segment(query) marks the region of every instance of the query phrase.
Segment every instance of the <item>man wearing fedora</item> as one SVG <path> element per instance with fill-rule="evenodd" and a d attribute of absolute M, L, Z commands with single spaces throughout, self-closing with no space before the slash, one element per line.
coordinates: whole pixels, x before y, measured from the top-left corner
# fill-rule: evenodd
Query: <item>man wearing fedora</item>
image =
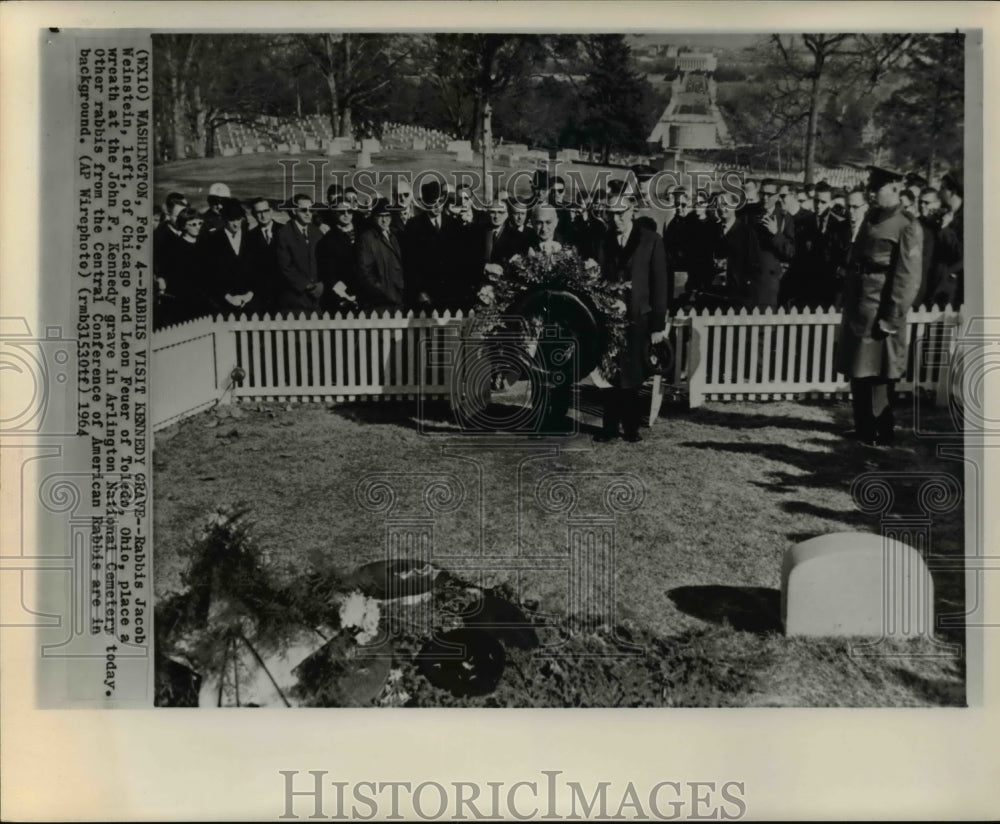
<path fill-rule="evenodd" d="M 387 199 L 380 198 L 375 201 L 371 214 L 373 226 L 362 234 L 358 246 L 357 296 L 362 309 L 368 311 L 403 310 L 405 301 L 405 281 L 402 251 L 396 235 L 392 230 L 393 211 Z"/>
<path fill-rule="evenodd" d="M 312 222 L 312 200 L 307 194 L 295 194 L 290 204 L 291 218 L 279 234 L 276 248 L 280 280 L 277 310 L 286 313 L 315 312 L 320 310 L 320 299 L 323 293 L 323 285 L 319 278 L 316 248 L 323 234 Z"/>
<path fill-rule="evenodd" d="M 639 430 L 641 419 L 639 390 L 647 376 L 650 346 L 659 344 L 664 340 L 667 311 L 667 267 L 665 250 L 659 234 L 634 220 L 636 200 L 625 191 L 609 199 L 606 210 L 612 230 L 605 236 L 600 263 L 603 275 L 608 280 L 627 283 L 629 287 L 624 298 L 627 308 L 626 344 L 618 354 L 619 375 L 611 388 L 604 390 L 602 431 L 594 437 L 597 442 L 608 442 L 622 435 L 627 442 L 637 442 L 642 440 Z"/>
<path fill-rule="evenodd" d="M 874 202 L 866 214 L 849 253 L 841 329 L 837 347 L 837 370 L 850 379 L 854 426 L 847 436 L 869 445 L 891 445 L 894 441 L 893 391 L 895 383 L 906 372 L 907 360 L 906 315 L 920 287 L 922 262 L 922 232 L 918 222 L 902 210 L 899 195 L 903 182 L 902 173 L 870 165 L 867 189 Z"/>
<path fill-rule="evenodd" d="M 247 315 L 263 312 L 264 306 L 263 288 L 258 284 L 258 270 L 245 226 L 246 217 L 243 208 L 236 201 L 225 201 L 220 212 L 224 225 L 220 230 L 205 236 L 204 241 L 207 270 L 212 281 L 211 291 L 215 303 L 222 314 Z"/>

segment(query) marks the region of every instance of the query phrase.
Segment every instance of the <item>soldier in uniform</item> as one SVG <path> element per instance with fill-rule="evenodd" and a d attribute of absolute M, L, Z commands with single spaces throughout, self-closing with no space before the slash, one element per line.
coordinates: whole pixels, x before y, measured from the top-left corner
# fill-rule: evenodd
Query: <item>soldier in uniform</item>
<path fill-rule="evenodd" d="M 869 445 L 890 445 L 894 440 L 892 397 L 895 383 L 905 372 L 907 361 L 906 316 L 920 286 L 922 262 L 922 232 L 919 222 L 902 210 L 899 194 L 903 184 L 903 174 L 871 165 L 867 187 L 874 200 L 862 224 L 849 254 L 842 322 L 838 346 L 837 369 L 850 379 L 855 428 L 846 435 Z"/>

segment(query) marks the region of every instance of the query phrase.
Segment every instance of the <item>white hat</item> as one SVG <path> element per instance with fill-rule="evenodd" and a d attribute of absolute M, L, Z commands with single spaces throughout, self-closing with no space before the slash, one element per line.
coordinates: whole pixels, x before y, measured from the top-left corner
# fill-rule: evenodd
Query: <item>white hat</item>
<path fill-rule="evenodd" d="M 213 183 L 208 190 L 208 196 L 211 197 L 230 198 L 231 196 L 229 187 L 223 183 Z"/>

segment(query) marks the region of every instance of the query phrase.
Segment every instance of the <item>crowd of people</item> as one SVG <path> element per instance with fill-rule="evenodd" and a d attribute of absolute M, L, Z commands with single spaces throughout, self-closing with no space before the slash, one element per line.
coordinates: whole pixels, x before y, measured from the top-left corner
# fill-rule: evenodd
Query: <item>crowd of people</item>
<path fill-rule="evenodd" d="M 357 191 L 332 185 L 322 205 L 301 193 L 278 207 L 262 196 L 249 201 L 253 224 L 225 184 L 212 184 L 205 212 L 194 211 L 180 192 L 168 195 L 154 238 L 154 269 L 157 285 L 155 324 L 162 325 L 208 314 L 254 314 L 475 308 L 492 271 L 517 256 L 574 247 L 583 259 L 596 261 L 604 279 L 628 285 L 626 343 L 617 354 L 619 373 L 604 399 L 604 425 L 597 439 L 640 441 L 638 390 L 646 376 L 649 348 L 662 342 L 669 312 L 703 299 L 753 310 L 791 306 L 839 307 L 843 314 L 836 369 L 850 379 L 855 422 L 851 435 L 868 444 L 889 444 L 893 440 L 892 391 L 907 366 L 906 315 L 911 308 L 931 303 L 961 305 L 963 286 L 963 186 L 960 174 L 945 174 L 937 190 L 897 172 L 870 166 L 867 186 L 844 193 L 824 184 L 796 186 L 772 179 L 745 180 L 741 190 L 702 191 L 672 190 L 667 205 L 651 187 L 656 171 L 642 166 L 594 193 L 570 193 L 564 179 L 539 170 L 533 175 L 531 198 L 497 196 L 478 210 L 475 192 L 461 186 L 450 192 L 435 179 L 420 186 L 419 209 L 405 180 L 395 179 L 390 198 L 362 199 Z M 274 218 L 279 208 L 289 215 L 282 223 Z"/>
<path fill-rule="evenodd" d="M 689 306 L 777 307 L 840 307 L 852 249 L 871 204 L 865 189 L 838 190 L 823 182 L 803 187 L 771 179 L 746 179 L 741 190 L 694 191 L 679 188 L 650 198 L 651 168 L 635 167 L 625 179 L 613 179 L 598 192 L 570 192 L 564 178 L 536 171 L 530 197 L 499 196 L 484 204 L 468 187 L 450 191 L 434 180 L 421 186 L 419 209 L 405 179 L 397 182 L 388 198 L 365 199 L 352 189 L 331 185 L 322 204 L 301 193 L 287 203 L 275 203 L 265 197 L 237 200 L 224 183 L 210 186 L 206 210 L 196 212 L 182 193 L 168 194 L 153 236 L 157 293 L 154 320 L 158 327 L 201 316 L 412 309 L 472 309 L 486 280 L 485 264 L 504 264 L 513 256 L 538 247 L 545 212 L 534 207 L 548 204 L 556 214 L 554 242 L 575 247 L 583 258 L 601 259 L 603 241 L 611 229 L 607 202 L 626 191 L 636 196 L 636 220 L 662 237 L 667 260 L 669 312 Z M 919 223 L 923 235 L 921 283 L 914 305 L 961 304 L 963 285 L 962 186 L 947 174 L 937 189 L 913 175 L 900 190 L 902 209 Z"/>

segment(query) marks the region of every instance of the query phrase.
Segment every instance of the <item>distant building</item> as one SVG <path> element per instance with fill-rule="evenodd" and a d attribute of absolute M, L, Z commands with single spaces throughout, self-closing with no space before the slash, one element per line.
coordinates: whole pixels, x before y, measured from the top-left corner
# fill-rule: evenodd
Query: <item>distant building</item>
<path fill-rule="evenodd" d="M 695 52 L 679 52 L 675 58 L 675 74 L 671 84 L 671 99 L 647 140 L 659 150 L 678 149 L 714 149 L 728 147 L 731 143 L 727 127 L 716 102 L 716 85 L 714 74 L 717 68 L 717 59 L 714 54 Z"/>

